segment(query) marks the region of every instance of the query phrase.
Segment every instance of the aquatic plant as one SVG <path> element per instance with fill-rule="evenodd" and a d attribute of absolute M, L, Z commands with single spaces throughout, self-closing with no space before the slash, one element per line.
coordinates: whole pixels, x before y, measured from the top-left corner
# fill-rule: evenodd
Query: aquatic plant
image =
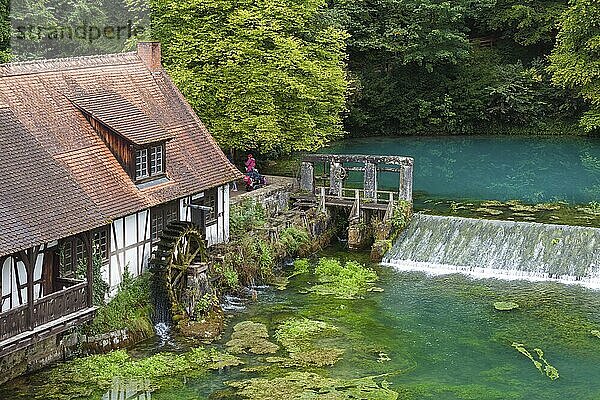
<path fill-rule="evenodd" d="M 494 216 L 501 215 L 505 212 L 499 210 L 486 207 L 481 207 L 474 210 L 477 212 L 486 214 L 491 215 L 496 215 Z"/>
<path fill-rule="evenodd" d="M 265 361 L 272 363 L 278 363 L 280 367 L 286 368 L 303 367 L 316 367 L 318 368 L 328 366 L 332 366 L 340 360 L 345 352 L 345 350 L 337 348 L 315 348 L 315 349 L 290 353 L 290 358 L 280 357 L 267 357 Z"/>
<path fill-rule="evenodd" d="M 310 271 L 310 262 L 308 259 L 302 258 L 303 259 L 298 259 L 294 261 L 293 266 L 294 266 L 294 270 L 292 276 L 294 276 L 307 273 Z"/>
<path fill-rule="evenodd" d="M 598 338 L 600 338 L 600 331 L 598 330 L 592 330 L 590 333 L 594 336 Z"/>
<path fill-rule="evenodd" d="M 240 365 L 241 361 L 236 357 L 226 353 L 221 353 L 213 349 L 208 350 L 202 347 L 197 347 L 184 354 L 161 353 L 139 360 L 132 359 L 126 351 L 120 350 L 101 355 L 96 355 L 74 360 L 42 373 L 37 377 L 40 381 L 32 394 L 33 398 L 43 400 L 64 400 L 88 398 L 97 390 L 105 390 L 110 387 L 115 379 L 131 382 L 144 390 L 154 390 L 160 387 L 172 385 L 178 382 L 180 378 L 201 376 L 211 369 L 220 369 L 224 367 Z M 176 378 L 174 382 L 169 378 Z"/>
<path fill-rule="evenodd" d="M 306 350 L 313 347 L 312 341 L 320 337 L 326 337 L 336 333 L 339 330 L 334 326 L 322 321 L 311 320 L 306 318 L 300 319 L 289 319 L 281 324 L 276 331 L 275 338 L 288 351 L 292 353 Z"/>
<path fill-rule="evenodd" d="M 358 379 L 342 379 L 326 378 L 314 373 L 298 372 L 293 372 L 284 376 L 271 378 L 256 378 L 239 381 L 228 381 L 228 385 L 237 389 L 236 394 L 243 398 L 255 400 L 290 399 L 324 399 L 333 400 L 340 399 L 375 400 L 394 400 L 398 399 L 399 394 L 389 388 L 386 381 L 378 383 L 374 380 L 378 377 L 366 377 Z"/>
<path fill-rule="evenodd" d="M 319 283 L 309 288 L 310 291 L 321 295 L 333 295 L 339 298 L 352 299 L 364 294 L 378 278 L 377 273 L 373 270 L 355 261 L 348 261 L 343 266 L 339 260 L 328 258 L 321 258 L 315 269 L 315 274 Z"/>
<path fill-rule="evenodd" d="M 290 353 L 289 358 L 275 357 L 267 358 L 267 362 L 278 363 L 283 367 L 321 367 L 333 365 L 340 360 L 345 351 L 344 349 L 327 347 L 320 347 L 317 342 L 321 339 L 335 335 L 338 331 L 337 328 L 324 322 L 303 318 L 301 319 L 289 319 L 280 325 L 275 334 L 276 340 Z"/>
<path fill-rule="evenodd" d="M 521 343 L 513 342 L 511 346 L 519 352 L 531 360 L 536 368 L 542 373 L 545 373 L 548 378 L 555 380 L 559 378 L 559 374 L 557 369 L 548 363 L 546 359 L 544 358 L 544 354 L 542 350 L 538 348 L 534 348 L 534 351 L 539 359 L 537 361 L 530 352 Z"/>
<path fill-rule="evenodd" d="M 237 354 L 249 352 L 255 354 L 266 354 L 275 353 L 279 348 L 279 346 L 269 341 L 269 334 L 265 325 L 263 324 L 250 321 L 245 321 L 239 323 L 234 326 L 234 331 L 231 336 L 231 340 L 226 343 L 228 350 L 229 351 Z"/>
<path fill-rule="evenodd" d="M 500 301 L 498 302 L 494 302 L 494 307 L 496 310 L 503 311 L 510 311 L 519 308 L 519 304 L 509 301 Z"/>

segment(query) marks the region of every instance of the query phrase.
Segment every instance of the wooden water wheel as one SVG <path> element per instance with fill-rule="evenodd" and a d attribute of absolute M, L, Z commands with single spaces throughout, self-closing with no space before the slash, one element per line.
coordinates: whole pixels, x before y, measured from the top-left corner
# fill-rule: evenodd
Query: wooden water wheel
<path fill-rule="evenodd" d="M 200 262 L 206 259 L 206 244 L 202 233 L 197 225 L 187 222 L 176 221 L 168 224 L 160 236 L 157 248 L 154 252 L 154 257 L 152 261 L 156 272 L 161 273 L 168 297 L 171 303 L 171 310 L 173 315 L 181 315 L 185 314 L 185 308 L 182 302 L 187 285 L 187 275 L 188 269 L 192 263 Z"/>

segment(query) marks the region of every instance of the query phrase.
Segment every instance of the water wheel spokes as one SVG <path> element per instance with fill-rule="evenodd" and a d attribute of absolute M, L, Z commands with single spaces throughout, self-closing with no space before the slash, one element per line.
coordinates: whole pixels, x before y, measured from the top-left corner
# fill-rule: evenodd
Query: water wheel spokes
<path fill-rule="evenodd" d="M 189 266 L 195 262 L 203 262 L 206 258 L 206 246 L 204 237 L 199 227 L 190 222 L 171 222 L 163 231 L 152 261 L 156 269 L 164 275 L 164 282 L 169 299 L 171 303 L 171 309 L 173 314 L 185 314 L 185 308 L 182 302 L 187 286 L 187 275 Z"/>

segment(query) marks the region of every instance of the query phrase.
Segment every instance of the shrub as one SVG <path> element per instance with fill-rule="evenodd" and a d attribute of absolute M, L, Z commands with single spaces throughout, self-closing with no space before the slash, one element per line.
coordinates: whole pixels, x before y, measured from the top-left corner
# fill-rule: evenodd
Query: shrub
<path fill-rule="evenodd" d="M 124 329 L 151 333 L 153 329 L 150 317 L 152 310 L 152 303 L 150 289 L 150 274 L 144 274 L 135 279 L 127 272 L 123 276 L 123 280 L 115 297 L 108 303 L 100 307 L 97 312 L 96 316 L 87 329 L 87 333 L 93 335 L 106 333 Z"/>

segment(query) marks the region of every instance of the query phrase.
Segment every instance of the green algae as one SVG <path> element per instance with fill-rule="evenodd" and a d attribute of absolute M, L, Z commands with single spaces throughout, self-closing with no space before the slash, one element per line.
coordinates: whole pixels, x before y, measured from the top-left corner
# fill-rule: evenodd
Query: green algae
<path fill-rule="evenodd" d="M 225 344 L 229 351 L 236 354 L 245 354 L 247 351 L 254 354 L 271 354 L 276 352 L 279 350 L 279 346 L 269 341 L 269 334 L 267 328 L 264 324 L 250 321 L 246 321 L 238 323 L 233 327 L 234 331 L 231 336 L 231 339 Z"/>
<path fill-rule="evenodd" d="M 556 202 L 533 204 L 526 204 L 520 201 L 512 200 L 504 202 L 493 200 L 466 202 L 458 202 L 454 200 L 444 199 L 437 201 L 426 200 L 421 202 L 417 199 L 415 203 L 415 211 L 436 215 L 447 215 L 474 218 L 480 218 L 519 221 L 532 221 L 542 223 L 547 223 L 582 226 L 600 227 L 600 203 L 591 203 L 584 205 L 572 205 L 562 202 Z"/>
<path fill-rule="evenodd" d="M 480 207 L 475 210 L 476 212 L 491 215 L 497 216 L 505 213 L 501 210 L 494 209 L 486 207 Z"/>
<path fill-rule="evenodd" d="M 85 398 L 89 398 L 99 391 L 111 388 L 115 382 L 122 382 L 139 390 L 146 390 L 153 391 L 163 387 L 168 387 L 180 384 L 180 379 L 203 376 L 210 370 L 215 370 L 238 365 L 243 363 L 235 356 L 198 346 L 183 354 L 165 353 L 159 353 L 146 358 L 135 360 L 124 350 L 118 350 L 107 354 L 90 356 L 65 363 L 37 375 L 35 389 L 29 394 L 31 399 L 48 400 L 67 400 Z"/>
<path fill-rule="evenodd" d="M 519 308 L 519 304 L 509 301 L 500 301 L 498 302 L 494 302 L 494 307 L 496 310 L 503 311 L 510 311 Z"/>
<path fill-rule="evenodd" d="M 294 367 L 321 367 L 333 365 L 341 359 L 346 350 L 334 347 L 320 347 L 317 342 L 324 338 L 335 336 L 338 332 L 337 328 L 324 322 L 304 318 L 302 319 L 289 319 L 280 325 L 275 334 L 276 339 L 289 353 L 289 358 L 277 357 L 273 357 L 267 358 L 266 362 L 276 363 L 280 363 L 280 366 L 287 368 Z"/>
<path fill-rule="evenodd" d="M 374 270 L 363 265 L 355 261 L 348 261 L 343 265 L 339 260 L 331 258 L 321 258 L 318 263 L 315 269 L 315 274 L 319 283 L 309 288 L 309 291 L 319 295 L 331 295 L 341 299 L 355 299 L 365 294 L 373 285 L 378 279 L 378 275 Z"/>
<path fill-rule="evenodd" d="M 322 321 L 312 320 L 305 318 L 300 319 L 290 319 L 281 324 L 278 328 L 275 334 L 276 339 L 288 352 L 292 353 L 306 350 L 314 347 L 313 343 L 315 339 L 334 335 L 338 330 L 336 327 Z"/>
<path fill-rule="evenodd" d="M 536 353 L 538 360 L 536 360 L 530 352 L 521 343 L 513 342 L 511 346 L 519 352 L 531 360 L 536 368 L 542 373 L 552 380 L 555 380 L 559 378 L 559 374 L 557 369 L 554 366 L 550 365 L 544 357 L 544 354 L 542 350 L 538 348 L 535 348 L 534 351 Z"/>
<path fill-rule="evenodd" d="M 600 331 L 598 330 L 591 330 L 590 333 L 595 337 L 600 338 Z"/>
<path fill-rule="evenodd" d="M 294 270 L 292 276 L 294 276 L 304 274 L 309 272 L 310 270 L 310 262 L 308 259 L 302 258 L 303 259 L 298 259 L 294 261 L 293 266 L 294 266 Z"/>
<path fill-rule="evenodd" d="M 259 400 L 286 399 L 302 399 L 343 400 L 347 399 L 366 400 L 396 400 L 399 396 L 398 392 L 391 390 L 385 381 L 378 383 L 375 377 L 366 377 L 358 379 L 341 379 L 327 378 L 315 373 L 293 372 L 280 377 L 270 378 L 255 378 L 246 380 L 226 382 L 230 386 L 237 389 L 236 395 L 246 399 Z"/>
<path fill-rule="evenodd" d="M 317 367 L 318 368 L 335 365 L 342 357 L 345 353 L 345 349 L 333 348 L 314 348 L 314 349 L 295 352 L 290 354 L 289 358 L 281 357 L 267 357 L 266 361 L 270 363 L 277 363 L 280 367 L 287 368 Z"/>

